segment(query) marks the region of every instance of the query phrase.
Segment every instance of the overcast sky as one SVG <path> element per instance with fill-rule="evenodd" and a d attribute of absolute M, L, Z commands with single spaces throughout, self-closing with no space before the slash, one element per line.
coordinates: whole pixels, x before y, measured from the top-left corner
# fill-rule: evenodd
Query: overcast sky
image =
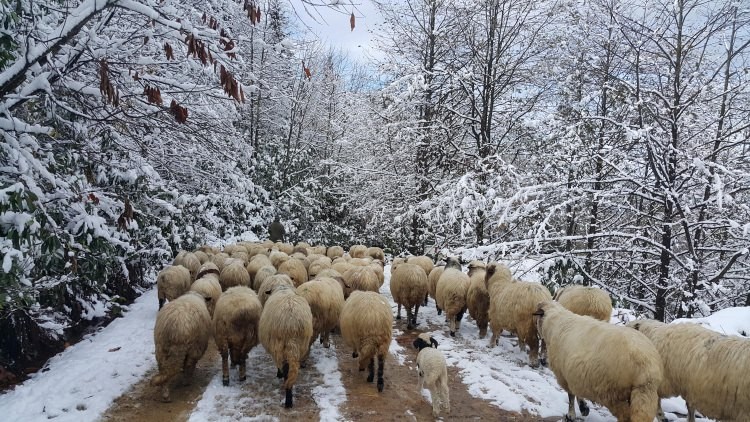
<path fill-rule="evenodd" d="M 312 0 L 307 3 L 324 4 L 335 4 L 330 6 L 312 6 L 305 4 L 300 0 L 289 0 L 297 19 L 302 22 L 299 28 L 311 37 L 316 37 L 322 41 L 349 53 L 351 57 L 367 62 L 368 58 L 375 54 L 372 38 L 372 32 L 377 24 L 383 22 L 374 4 L 369 0 Z M 354 11 L 356 23 L 353 32 L 350 27 L 350 15 Z"/>

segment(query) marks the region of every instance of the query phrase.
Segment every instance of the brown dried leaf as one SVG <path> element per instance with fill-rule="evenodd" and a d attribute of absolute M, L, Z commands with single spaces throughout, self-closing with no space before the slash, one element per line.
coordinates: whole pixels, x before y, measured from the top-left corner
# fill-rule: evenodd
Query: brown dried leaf
<path fill-rule="evenodd" d="M 351 31 L 353 31 L 355 27 L 355 16 L 352 11 L 350 18 L 350 23 Z"/>

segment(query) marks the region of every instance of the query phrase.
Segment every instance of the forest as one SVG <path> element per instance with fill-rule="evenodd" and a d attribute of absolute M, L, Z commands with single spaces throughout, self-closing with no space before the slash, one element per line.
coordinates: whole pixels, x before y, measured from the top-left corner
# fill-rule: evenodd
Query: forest
<path fill-rule="evenodd" d="M 574 282 L 604 288 L 620 306 L 663 320 L 702 316 L 730 306 L 750 306 L 750 4 L 736 0 L 371 0 L 384 22 L 373 31 L 379 54 L 368 61 L 322 43 L 298 19 L 321 8 L 338 10 L 343 19 L 327 24 L 356 27 L 364 18 L 356 1 L 278 0 L 161 0 L 0 0 L 0 250 L 0 377 L 39 365 L 94 326 L 109 320 L 154 284 L 154 275 L 180 251 L 251 233 L 263 239 L 269 223 L 278 215 L 292 242 L 346 246 L 359 243 L 383 247 L 389 255 L 459 255 L 467 249 L 487 260 L 535 260 L 542 282 L 552 289 Z"/>

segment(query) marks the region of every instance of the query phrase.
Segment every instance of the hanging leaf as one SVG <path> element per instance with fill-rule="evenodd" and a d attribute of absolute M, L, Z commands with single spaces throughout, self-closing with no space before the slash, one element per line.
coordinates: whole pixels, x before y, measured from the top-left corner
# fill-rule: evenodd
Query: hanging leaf
<path fill-rule="evenodd" d="M 353 31 L 355 27 L 355 16 L 352 11 L 350 18 L 350 23 L 351 31 Z"/>
<path fill-rule="evenodd" d="M 304 59 L 302 62 L 303 71 L 305 75 L 305 76 L 308 80 L 311 79 L 311 72 L 309 68 L 305 66 Z"/>

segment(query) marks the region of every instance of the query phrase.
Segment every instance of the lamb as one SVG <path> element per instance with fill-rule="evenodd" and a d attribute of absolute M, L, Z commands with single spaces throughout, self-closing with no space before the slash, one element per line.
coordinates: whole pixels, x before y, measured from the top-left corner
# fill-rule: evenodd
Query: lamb
<path fill-rule="evenodd" d="M 469 277 L 461 271 L 461 266 L 457 259 L 453 258 L 448 258 L 445 269 L 438 281 L 436 288 L 436 303 L 439 308 L 445 311 L 447 320 L 449 324 L 450 335 L 455 337 L 457 329 L 460 329 L 460 323 L 467 308 L 466 298 L 470 282 Z"/>
<path fill-rule="evenodd" d="M 344 252 L 343 248 L 340 246 L 332 246 L 327 249 L 326 254 L 329 258 L 334 259 L 343 256 Z"/>
<path fill-rule="evenodd" d="M 357 290 L 378 292 L 380 287 L 379 281 L 377 276 L 373 269 L 368 266 L 355 266 L 349 268 L 343 275 L 346 282 L 353 290 Z"/>
<path fill-rule="evenodd" d="M 278 268 L 278 273 L 288 275 L 293 282 L 295 287 L 298 287 L 302 284 L 308 281 L 308 275 L 307 270 L 302 262 L 299 259 L 293 258 L 282 263 Z"/>
<path fill-rule="evenodd" d="M 436 289 L 438 280 L 445 270 L 445 266 L 437 266 L 429 273 L 428 278 L 428 286 L 429 296 L 433 298 L 436 302 Z M 436 304 L 438 315 L 441 315 L 442 311 Z M 428 301 L 427 297 L 425 297 L 425 306 L 427 305 Z"/>
<path fill-rule="evenodd" d="M 164 268 L 157 276 L 157 292 L 159 307 L 160 310 L 167 300 L 172 301 L 185 293 L 190 289 L 191 281 L 191 275 L 188 269 L 181 265 L 175 265 Z"/>
<path fill-rule="evenodd" d="M 257 292 L 259 292 L 261 286 L 266 279 L 272 276 L 277 274 L 276 268 L 271 265 L 267 265 L 260 268 L 256 273 L 253 280 L 253 289 Z"/>
<path fill-rule="evenodd" d="M 364 258 L 367 254 L 367 247 L 364 245 L 359 244 L 357 245 L 352 245 L 349 250 L 349 255 L 353 258 Z"/>
<path fill-rule="evenodd" d="M 570 285 L 558 290 L 553 298 L 564 307 L 574 313 L 580 315 L 586 315 L 602 321 L 609 322 L 612 314 L 612 304 L 611 299 L 607 293 L 603 290 L 598 288 L 578 285 Z"/>
<path fill-rule="evenodd" d="M 249 351 L 258 344 L 258 327 L 261 314 L 263 308 L 255 292 L 246 286 L 236 286 L 228 289 L 220 297 L 216 304 L 213 320 L 215 341 L 222 360 L 222 379 L 224 387 L 229 385 L 229 369 L 228 358 L 231 357 L 232 366 L 239 365 L 239 381 L 246 381 L 246 361 Z"/>
<path fill-rule="evenodd" d="M 276 275 L 268 277 L 261 285 L 258 291 L 259 300 L 264 307 L 267 301 L 269 295 L 267 292 L 271 291 L 277 286 L 281 285 L 285 285 L 291 288 L 295 287 L 291 279 L 287 275 L 283 274 L 276 274 Z"/>
<path fill-rule="evenodd" d="M 470 280 L 470 284 L 467 293 L 467 305 L 469 313 L 476 323 L 479 330 L 479 338 L 482 339 L 486 337 L 489 318 L 488 314 L 490 303 L 489 294 L 485 285 L 485 278 L 486 272 L 484 263 L 480 261 L 472 261 L 469 265 L 469 269 L 468 273 Z"/>
<path fill-rule="evenodd" d="M 227 263 L 220 273 L 219 280 L 223 291 L 226 291 L 228 288 L 236 286 L 250 286 L 250 276 L 241 260 L 234 260 L 233 262 Z"/>
<path fill-rule="evenodd" d="M 207 303 L 207 307 L 210 315 L 213 317 L 216 304 L 222 293 L 222 289 L 219 280 L 219 271 L 216 265 L 209 261 L 202 266 L 197 276 L 196 281 L 192 283 L 190 290 L 197 292 L 203 296 L 210 299 Z"/>
<path fill-rule="evenodd" d="M 385 357 L 388 353 L 392 337 L 392 330 L 393 318 L 391 309 L 386 299 L 376 292 L 354 291 L 347 300 L 341 312 L 339 325 L 344 343 L 354 350 L 353 357 L 359 357 L 359 370 L 363 371 L 368 365 L 369 373 L 366 381 L 372 382 L 374 378 L 374 359 L 376 355 L 378 362 L 377 390 L 382 393 L 384 386 L 384 365 Z"/>
<path fill-rule="evenodd" d="M 549 365 L 556 377 L 559 385 L 568 393 L 569 407 L 564 421 L 574 421 L 576 417 L 574 405 L 576 396 L 597 402 L 608 408 L 618 421 L 639 422 L 652 422 L 657 413 L 658 399 L 657 390 L 663 379 L 662 361 L 656 348 L 647 337 L 635 330 L 599 321 L 589 317 L 576 315 L 551 299 L 538 304 L 534 315 L 535 323 L 548 348 Z"/>
<path fill-rule="evenodd" d="M 151 379 L 151 384 L 162 387 L 162 401 L 170 402 L 170 381 L 181 372 L 186 382 L 190 381 L 197 362 L 204 354 L 212 334 L 211 317 L 206 306 L 206 299 L 196 292 L 188 292 L 166 305 L 157 315 L 154 331 L 155 352 L 159 373 Z"/>
<path fill-rule="evenodd" d="M 515 334 L 522 349 L 524 344 L 529 347 L 528 353 L 531 367 L 539 367 L 539 337 L 532 316 L 536 309 L 538 303 L 545 301 L 551 301 L 552 297 L 547 288 L 537 283 L 514 281 L 511 278 L 510 270 L 502 264 L 492 263 L 486 268 L 485 283 L 490 299 L 490 306 L 488 314 L 493 335 L 488 346 L 492 347 L 498 344 L 499 338 L 503 330 L 507 330 Z"/>
<path fill-rule="evenodd" d="M 419 351 L 416 362 L 418 374 L 418 387 L 420 395 L 425 385 L 430 392 L 433 410 L 433 417 L 438 418 L 442 409 L 446 413 L 450 413 L 450 404 L 448 383 L 447 366 L 445 358 L 441 352 L 437 350 L 438 343 L 433 337 L 426 333 L 420 333 L 413 343 L 414 347 Z"/>
<path fill-rule="evenodd" d="M 705 416 L 716 420 L 746 422 L 750 421 L 750 378 L 747 373 L 750 366 L 750 339 L 718 333 L 693 323 L 667 324 L 652 320 L 635 320 L 626 325 L 642 333 L 651 340 L 662 357 L 664 365 L 664 379 L 659 388 L 659 397 L 671 397 L 679 395 L 685 399 L 688 411 L 688 422 L 695 422 L 695 411 L 699 411 Z M 659 419 L 665 421 L 663 414 L 659 408 Z"/>
<path fill-rule="evenodd" d="M 279 285 L 268 291 L 263 292 L 270 295 L 261 315 L 259 325 L 259 336 L 261 344 L 271 356 L 277 368 L 277 375 L 284 377 L 285 399 L 285 408 L 293 407 L 292 389 L 297 378 L 301 360 L 307 355 L 313 331 L 313 316 L 308 302 L 291 287 L 283 285 Z"/>
<path fill-rule="evenodd" d="M 383 249 L 379 247 L 368 247 L 365 254 L 375 260 L 385 261 L 385 255 Z"/>
<path fill-rule="evenodd" d="M 406 308 L 407 320 L 407 329 L 413 329 L 416 323 L 419 307 L 428 291 L 428 284 L 427 277 L 422 268 L 413 264 L 406 263 L 401 265 L 392 273 L 390 285 L 390 291 L 394 300 L 398 305 L 396 319 L 401 320 L 401 308 L 402 304 Z M 414 308 L 414 312 L 412 314 L 412 308 Z"/>
<path fill-rule="evenodd" d="M 327 277 L 322 277 L 303 284 L 297 287 L 297 293 L 307 300 L 312 312 L 313 318 L 313 334 L 311 338 L 311 344 L 319 337 L 321 342 L 326 349 L 330 347 L 329 337 L 331 330 L 338 326 L 340 314 L 345 302 L 344 294 L 337 280 Z"/>

